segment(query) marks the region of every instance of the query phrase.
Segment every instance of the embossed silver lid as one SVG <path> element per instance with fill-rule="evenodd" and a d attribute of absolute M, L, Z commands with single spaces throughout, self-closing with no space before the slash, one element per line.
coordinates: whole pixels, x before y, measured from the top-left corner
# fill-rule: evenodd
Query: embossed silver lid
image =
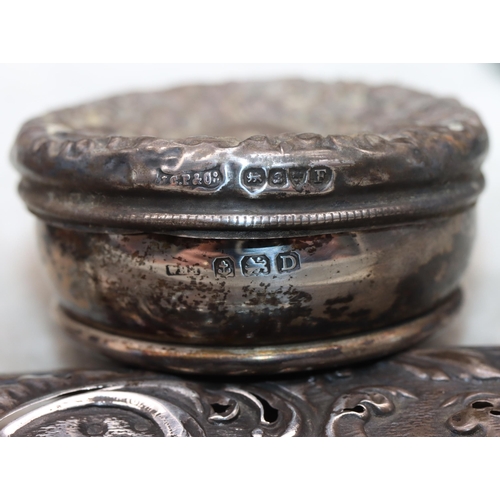
<path fill-rule="evenodd" d="M 128 94 L 47 114 L 24 124 L 13 148 L 13 161 L 24 176 L 19 189 L 30 210 L 48 222 L 103 230 L 172 232 L 182 230 L 229 231 L 306 231 L 394 223 L 461 211 L 474 203 L 484 184 L 480 169 L 488 144 L 487 134 L 478 116 L 455 100 L 438 98 L 394 86 L 371 87 L 361 83 L 326 83 L 287 80 L 281 81 L 189 86 L 158 92 Z"/>

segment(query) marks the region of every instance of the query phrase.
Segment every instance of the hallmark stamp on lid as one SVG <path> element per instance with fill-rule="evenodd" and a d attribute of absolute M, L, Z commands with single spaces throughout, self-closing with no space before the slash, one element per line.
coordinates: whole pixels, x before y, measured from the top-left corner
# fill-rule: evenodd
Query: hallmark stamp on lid
<path fill-rule="evenodd" d="M 321 192 L 332 189 L 333 185 L 334 173 L 332 167 L 294 167 L 268 168 L 257 166 L 244 168 L 241 173 L 240 184 L 247 192 L 254 194 L 268 191 L 273 192 L 277 192 L 282 191 L 290 193 L 300 193 L 304 191 Z"/>

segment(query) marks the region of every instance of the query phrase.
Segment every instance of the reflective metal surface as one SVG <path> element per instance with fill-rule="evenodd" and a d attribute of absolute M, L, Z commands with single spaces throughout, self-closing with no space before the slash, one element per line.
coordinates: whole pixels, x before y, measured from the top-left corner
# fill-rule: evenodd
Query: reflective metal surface
<path fill-rule="evenodd" d="M 469 257 L 474 231 L 474 213 L 469 211 L 460 215 L 413 224 L 353 232 L 271 240 L 211 239 L 187 238 L 156 234 L 140 235 L 99 234 L 40 226 L 44 260 L 58 289 L 61 305 L 74 319 L 123 335 L 160 342 L 218 346 L 272 345 L 337 337 L 366 330 L 373 330 L 416 317 L 433 309 L 456 289 Z"/>
<path fill-rule="evenodd" d="M 478 115 L 453 100 L 437 98 L 398 87 L 373 87 L 357 84 L 284 81 L 186 87 L 160 92 L 131 94 L 52 113 L 25 123 L 17 139 L 12 158 L 23 175 L 20 191 L 29 208 L 41 219 L 40 239 L 46 264 L 58 293 L 63 324 L 79 339 L 92 342 L 109 355 L 144 365 L 163 356 L 155 367 L 192 372 L 259 373 L 278 369 L 276 363 L 286 359 L 286 371 L 334 365 L 398 350 L 422 338 L 454 299 L 470 253 L 474 232 L 474 204 L 484 184 L 480 168 L 489 141 Z M 317 342 L 322 355 L 307 359 L 308 344 Z M 402 334 L 398 341 L 388 341 L 396 330 Z M 414 327 L 421 318 L 426 328 Z M 344 355 L 336 357 L 341 344 Z M 173 359 L 187 358 L 181 365 Z"/>
<path fill-rule="evenodd" d="M 25 123 L 19 134 L 11 157 L 23 175 L 20 191 L 30 210 L 46 221 L 88 228 L 156 232 L 177 230 L 310 231 L 395 223 L 457 212 L 473 205 L 484 184 L 480 168 L 488 146 L 487 133 L 477 114 L 455 100 L 436 97 L 395 86 L 372 87 L 361 83 L 330 83 L 284 80 L 272 82 L 253 82 L 190 86 L 162 91 L 124 95 L 50 113 Z"/>
<path fill-rule="evenodd" d="M 176 377 L 141 371 L 103 372 L 82 371 L 8 377 L 0 378 L 0 436 L 71 436 L 94 437 L 145 436 L 248 436 L 259 437 L 284 436 L 500 436 L 500 351 L 498 347 L 474 349 L 415 350 L 371 364 L 287 379 L 226 381 Z"/>
<path fill-rule="evenodd" d="M 430 312 L 414 319 L 378 330 L 364 330 L 358 334 L 313 341 L 307 341 L 285 344 L 258 346 L 220 346 L 188 345 L 140 340 L 103 331 L 76 321 L 60 310 L 59 319 L 66 331 L 74 338 L 97 350 L 115 359 L 147 368 L 191 374 L 230 375 L 280 374 L 284 373 L 342 366 L 347 364 L 384 356 L 411 346 L 444 327 L 451 314 L 457 311 L 461 296 L 460 292 L 456 291 L 441 304 Z"/>

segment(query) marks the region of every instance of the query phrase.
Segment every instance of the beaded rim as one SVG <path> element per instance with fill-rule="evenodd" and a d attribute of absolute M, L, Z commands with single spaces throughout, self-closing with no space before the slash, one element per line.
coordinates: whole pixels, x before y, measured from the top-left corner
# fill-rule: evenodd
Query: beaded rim
<path fill-rule="evenodd" d="M 487 134 L 478 116 L 452 99 L 441 99 L 394 86 L 372 87 L 361 84 L 330 84 L 284 80 L 280 82 L 236 83 L 221 85 L 191 86 L 159 92 L 124 95 L 52 113 L 27 122 L 19 132 L 11 157 L 23 175 L 21 193 L 32 212 L 49 221 L 123 228 L 178 229 L 272 229 L 291 227 L 339 227 L 366 220 L 373 224 L 444 214 L 467 208 L 474 203 L 483 186 L 480 167 L 488 146 Z M 295 96 L 310 92 L 366 92 L 368 126 L 375 131 L 349 135 L 323 135 L 311 133 L 251 136 L 245 139 L 199 136 L 173 140 L 153 137 L 119 135 L 120 127 L 128 128 L 126 120 L 136 111 L 145 121 L 150 111 L 144 111 L 145 103 L 181 102 L 172 121 L 182 118 L 183 104 L 196 91 L 201 106 L 215 91 L 222 104 L 233 95 L 254 95 L 257 87 L 262 93 L 282 84 L 284 97 L 291 87 Z M 381 111 L 380 123 L 372 116 L 380 102 L 389 109 L 385 114 Z M 311 113 L 323 109 L 321 101 Z M 194 111 L 185 103 L 187 115 Z M 395 103 L 400 103 L 402 110 L 396 110 Z"/>

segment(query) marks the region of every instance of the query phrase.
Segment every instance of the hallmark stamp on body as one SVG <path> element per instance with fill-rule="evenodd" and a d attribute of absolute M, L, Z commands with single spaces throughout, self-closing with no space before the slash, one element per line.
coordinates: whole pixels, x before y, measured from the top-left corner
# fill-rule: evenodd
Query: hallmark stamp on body
<path fill-rule="evenodd" d="M 244 255 L 239 261 L 229 257 L 218 257 L 213 260 L 213 268 L 216 278 L 228 278 L 236 276 L 236 272 L 238 269 L 242 276 L 252 278 L 269 275 L 274 272 L 279 274 L 297 271 L 300 267 L 300 255 L 296 252 L 291 251 L 277 254 L 273 257 L 265 254 L 255 255 Z"/>
<path fill-rule="evenodd" d="M 201 275 L 201 271 L 199 267 L 184 265 L 166 265 L 166 274 L 169 276 L 197 275 Z"/>
<path fill-rule="evenodd" d="M 298 253 L 294 252 L 287 252 L 278 254 L 276 261 L 276 265 L 279 273 L 283 273 L 290 272 L 300 269 L 300 258 Z"/>
<path fill-rule="evenodd" d="M 260 255 L 256 256 L 246 256 L 242 258 L 241 265 L 241 269 L 244 276 L 248 276 L 253 277 L 270 274 L 271 267 L 269 258 L 264 255 Z"/>
<path fill-rule="evenodd" d="M 216 258 L 213 262 L 213 269 L 216 277 L 220 277 L 224 278 L 235 277 L 235 267 L 234 263 L 232 259 L 228 257 L 222 257 Z"/>

